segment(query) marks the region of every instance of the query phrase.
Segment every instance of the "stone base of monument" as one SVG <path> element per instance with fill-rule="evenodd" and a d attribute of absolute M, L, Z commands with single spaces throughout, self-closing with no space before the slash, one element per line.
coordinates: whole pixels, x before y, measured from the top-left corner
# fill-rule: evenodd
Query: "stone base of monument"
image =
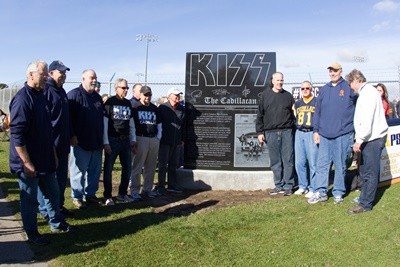
<path fill-rule="evenodd" d="M 178 185 L 185 189 L 200 190 L 240 190 L 249 191 L 271 189 L 275 187 L 272 171 L 225 171 L 189 169 L 178 169 L 177 173 Z"/>

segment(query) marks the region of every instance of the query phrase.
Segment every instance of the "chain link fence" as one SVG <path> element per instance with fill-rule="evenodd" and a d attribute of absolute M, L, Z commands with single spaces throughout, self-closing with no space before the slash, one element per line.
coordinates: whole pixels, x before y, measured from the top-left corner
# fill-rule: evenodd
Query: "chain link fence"
<path fill-rule="evenodd" d="M 390 101 L 397 102 L 400 95 L 400 65 L 398 68 L 369 70 L 362 70 L 368 82 L 374 85 L 378 83 L 382 83 L 386 85 L 388 92 Z M 284 88 L 292 93 L 292 87 L 299 87 L 303 81 L 308 80 L 315 86 L 321 86 L 327 83 L 329 79 L 327 72 L 320 72 L 318 73 L 284 73 L 284 80 L 285 78 Z M 173 82 L 167 77 L 161 77 L 165 81 L 157 82 L 153 82 L 158 79 L 151 81 L 152 77 L 150 77 L 147 85 L 151 87 L 153 92 L 153 102 L 158 102 L 159 98 L 166 96 L 167 91 L 172 87 L 175 87 L 184 92 L 185 90 L 185 84 L 183 81 Z M 12 98 L 25 82 L 21 81 L 13 84 L 6 88 L 0 90 L 0 108 L 7 113 L 9 112 L 9 105 Z M 115 95 L 114 82 L 101 82 L 100 80 L 102 86 L 101 87 L 100 95 Z M 64 88 L 67 92 L 79 86 L 81 82 L 79 81 L 69 81 L 64 84 Z M 130 89 L 127 95 L 128 99 L 132 97 L 132 92 Z M 130 82 L 128 87 L 132 88 L 135 82 Z M 343 75 L 348 72 L 344 72 Z"/>

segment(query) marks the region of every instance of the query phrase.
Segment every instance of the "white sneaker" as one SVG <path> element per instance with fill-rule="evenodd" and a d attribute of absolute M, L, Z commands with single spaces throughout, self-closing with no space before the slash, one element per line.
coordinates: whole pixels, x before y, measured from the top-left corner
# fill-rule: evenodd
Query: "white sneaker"
<path fill-rule="evenodd" d="M 305 198 L 308 198 L 309 199 L 313 197 L 314 192 L 310 191 L 309 192 L 305 194 Z"/>
<path fill-rule="evenodd" d="M 112 198 L 108 198 L 105 203 L 106 206 L 114 206 L 115 204 Z"/>
<path fill-rule="evenodd" d="M 308 190 L 300 188 L 296 191 L 295 192 L 294 194 L 296 195 L 300 195 L 304 194 L 308 192 Z"/>
<path fill-rule="evenodd" d="M 131 197 L 135 200 L 142 200 L 142 197 L 137 193 L 131 193 Z"/>
<path fill-rule="evenodd" d="M 128 196 L 129 195 L 122 195 L 118 194 L 117 196 L 117 200 L 121 201 L 125 203 L 129 203 L 134 201 L 134 199 L 133 198 Z"/>

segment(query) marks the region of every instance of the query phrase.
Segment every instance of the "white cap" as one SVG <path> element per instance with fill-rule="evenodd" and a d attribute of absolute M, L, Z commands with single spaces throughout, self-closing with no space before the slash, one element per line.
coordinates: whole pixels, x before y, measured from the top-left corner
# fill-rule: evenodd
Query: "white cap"
<path fill-rule="evenodd" d="M 179 89 L 175 88 L 172 88 L 168 90 L 167 96 L 171 95 L 169 94 L 180 95 L 178 94 L 183 94 Z"/>

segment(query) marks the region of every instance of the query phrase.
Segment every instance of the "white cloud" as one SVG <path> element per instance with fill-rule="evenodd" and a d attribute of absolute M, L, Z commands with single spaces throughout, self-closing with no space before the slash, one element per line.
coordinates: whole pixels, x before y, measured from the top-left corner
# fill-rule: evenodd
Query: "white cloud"
<path fill-rule="evenodd" d="M 301 67 L 299 63 L 291 62 L 285 62 L 281 64 L 281 67 L 286 68 L 296 68 Z"/>
<path fill-rule="evenodd" d="M 368 53 L 365 51 L 355 51 L 357 50 L 352 51 L 348 49 L 343 49 L 337 52 L 337 54 L 338 60 L 342 62 L 367 62 L 368 60 Z"/>
<path fill-rule="evenodd" d="M 372 26 L 372 30 L 373 32 L 377 32 L 381 30 L 381 29 L 388 28 L 389 24 L 390 24 L 389 21 L 383 21 L 383 22 L 376 24 Z"/>
<path fill-rule="evenodd" d="M 400 3 L 392 0 L 384 0 L 382 1 L 377 3 L 373 6 L 373 10 L 379 11 L 382 12 L 394 12 L 400 9 Z"/>

